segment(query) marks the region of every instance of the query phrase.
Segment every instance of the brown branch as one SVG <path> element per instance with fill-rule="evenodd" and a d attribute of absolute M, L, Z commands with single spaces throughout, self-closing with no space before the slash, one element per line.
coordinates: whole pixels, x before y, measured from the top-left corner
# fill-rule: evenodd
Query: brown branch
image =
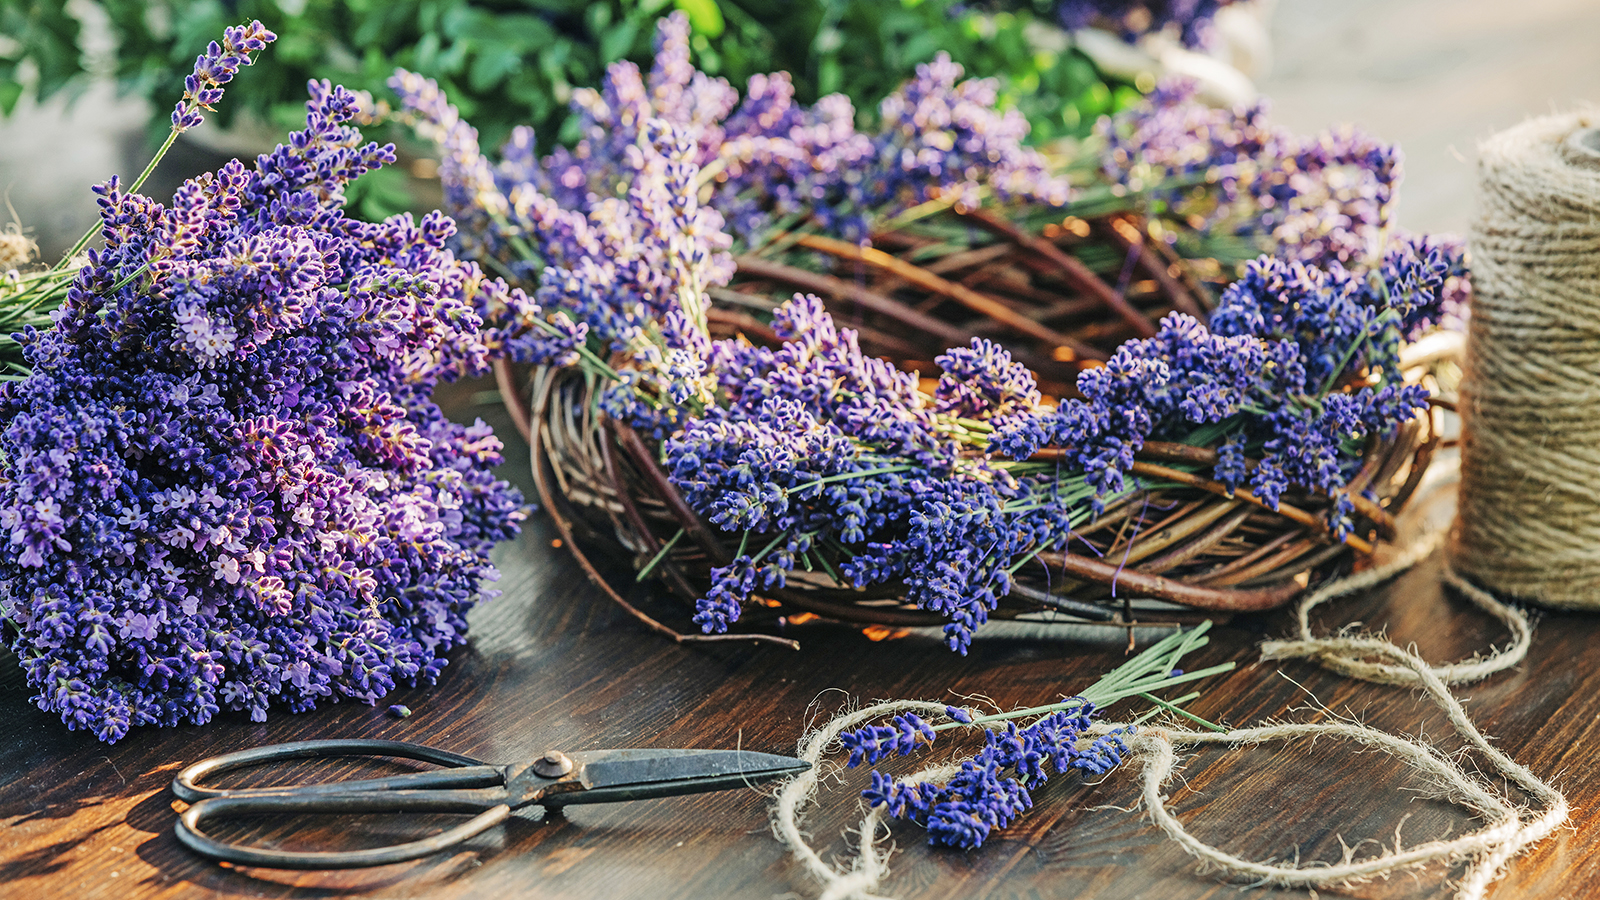
<path fill-rule="evenodd" d="M 1253 584 L 1267 584 L 1292 577 L 1302 572 L 1307 572 L 1335 558 L 1345 551 L 1346 547 L 1342 545 L 1323 545 L 1309 556 L 1292 559 L 1279 568 L 1239 581 L 1241 587 Z"/>
<path fill-rule="evenodd" d="M 1151 459 L 1214 467 L 1220 458 L 1214 449 L 1168 442 L 1147 441 L 1135 455 L 1140 460 Z M 1392 538 L 1396 533 L 1396 522 L 1388 510 L 1356 492 L 1349 494 L 1357 512 L 1371 520 L 1385 538 Z M 1177 472 L 1184 478 L 1171 478 L 1176 481 L 1205 489 L 1223 496 L 1229 496 L 1226 487 L 1215 481 L 1210 481 L 1188 473 Z M 1326 528 L 1314 515 L 1280 503 L 1279 512 L 1296 522 Z M 1027 461 L 1056 462 L 1067 460 L 1066 450 L 1059 448 L 1040 448 Z M 1236 488 L 1233 494 L 1265 508 L 1269 508 L 1246 489 Z M 1246 459 L 1246 469 L 1253 469 L 1260 463 L 1256 459 Z M 1155 467 L 1165 472 L 1177 471 L 1161 467 Z M 1359 549 L 1361 544 L 1351 544 Z M 1308 517 L 1303 520 L 1296 515 Z"/>
<path fill-rule="evenodd" d="M 1214 466 L 1219 458 L 1214 449 L 1173 443 L 1152 441 L 1146 443 L 1137 456 Z M 1372 521 L 1384 537 L 1393 538 L 1396 533 L 1396 522 L 1388 510 L 1360 494 L 1359 489 L 1353 489 L 1348 492 L 1356 511 Z M 1244 462 L 1247 469 L 1253 469 L 1260 463 L 1256 460 L 1248 459 Z"/>
<path fill-rule="evenodd" d="M 1438 432 L 1433 428 L 1430 420 L 1428 436 L 1414 452 L 1411 461 L 1411 469 L 1405 482 L 1390 500 L 1391 505 L 1397 508 L 1403 507 L 1409 500 L 1414 492 L 1420 485 L 1434 455 L 1437 450 L 1450 445 L 1439 440 Z"/>
<path fill-rule="evenodd" d="M 570 552 L 590 580 L 610 599 L 640 622 L 652 630 L 672 638 L 676 643 L 742 641 L 774 643 L 796 650 L 800 649 L 797 641 L 764 634 L 691 635 L 679 633 L 635 607 L 619 594 L 600 573 L 581 549 L 574 536 L 570 523 L 561 511 L 561 505 L 548 483 L 544 470 L 549 461 L 542 451 L 539 430 L 535 430 L 530 441 L 532 468 L 535 486 L 546 511 Z M 549 401 L 551 382 L 546 383 L 532 411 L 534 418 L 541 419 Z"/>
<path fill-rule="evenodd" d="M 967 332 L 953 325 L 914 310 L 888 297 L 843 279 L 752 256 L 740 256 L 735 261 L 740 274 L 783 282 L 805 291 L 847 299 L 871 311 L 888 317 L 938 340 L 942 346 L 954 346 L 966 343 L 969 337 Z"/>
<path fill-rule="evenodd" d="M 1136 594 L 1201 609 L 1239 612 L 1271 609 L 1283 605 L 1304 589 L 1293 581 L 1277 587 L 1249 590 L 1207 588 L 1149 573 L 1126 569 L 1098 560 L 1072 554 L 1040 553 L 1040 559 L 1070 575 L 1125 588 Z"/>
<path fill-rule="evenodd" d="M 1210 583 L 1247 567 L 1293 540 L 1297 539 L 1304 534 L 1303 530 L 1298 529 L 1283 532 L 1256 548 L 1210 571 L 1198 574 L 1199 580 L 1203 583 Z M 1216 581 L 1221 584 L 1227 582 Z"/>
<path fill-rule="evenodd" d="M 661 500 L 686 532 L 702 549 L 715 566 L 725 566 L 731 561 L 732 556 L 699 516 L 687 503 L 656 462 L 654 456 L 636 432 L 625 424 L 613 420 L 611 424 L 621 446 L 633 461 L 637 469 L 649 482 L 654 494 Z"/>
<path fill-rule="evenodd" d="M 1176 309 L 1204 321 L 1207 315 L 1190 292 L 1168 272 L 1167 265 L 1150 247 L 1151 241 L 1146 233 L 1129 218 L 1114 217 L 1107 220 L 1100 231 L 1125 253 L 1137 246 L 1139 266 L 1152 277 L 1171 300 Z"/>
<path fill-rule="evenodd" d="M 1171 442 L 1147 441 L 1136 455 L 1152 459 L 1174 462 L 1179 462 L 1213 466 L 1220 460 L 1215 449 Z M 1246 469 L 1253 469 L 1258 463 L 1254 460 L 1246 460 Z"/>
<path fill-rule="evenodd" d="M 872 247 L 863 247 L 847 242 L 816 235 L 805 235 L 797 241 L 797 245 L 849 260 L 857 261 L 892 274 L 915 286 L 950 298 L 975 311 L 1007 325 L 1016 331 L 1058 347 L 1066 347 L 1081 358 L 1105 359 L 1105 353 L 1070 336 L 1037 322 L 1000 302 L 971 289 L 933 274 L 919 267 Z"/>
<path fill-rule="evenodd" d="M 1171 481 L 1209 491 L 1218 495 L 1243 500 L 1266 509 L 1272 508 L 1246 488 L 1235 488 L 1231 491 L 1223 484 L 1193 474 L 1147 462 L 1135 461 L 1130 469 L 1132 473 Z M 1327 525 L 1318 516 L 1285 503 L 1280 502 L 1275 512 L 1286 518 L 1324 533 L 1328 531 Z M 1344 543 L 1364 553 L 1371 553 L 1373 548 L 1369 541 L 1352 534 L 1346 537 Z"/>
<path fill-rule="evenodd" d="M 1138 567 L 1140 571 L 1155 573 L 1164 572 L 1189 562 L 1233 533 L 1255 511 L 1250 505 L 1241 503 L 1228 516 L 1191 542 L 1148 560 Z"/>
<path fill-rule="evenodd" d="M 900 337 L 860 323 L 852 323 L 849 327 L 856 331 L 864 347 L 872 347 L 874 351 L 902 359 L 920 359 L 930 355 L 928 348 L 917 345 Z M 758 339 L 771 347 L 783 342 L 769 325 L 749 315 L 714 306 L 707 310 L 708 321 L 716 322 L 736 328 L 747 336 Z M 748 298 L 766 302 L 767 309 L 775 308 L 778 304 L 764 296 L 746 291 L 713 287 L 707 291 L 713 300 L 730 304 L 747 305 Z"/>
<path fill-rule="evenodd" d="M 1165 241 L 1156 240 L 1149 242 L 1157 254 L 1166 262 L 1168 274 L 1171 274 L 1171 268 L 1177 268 L 1178 278 L 1186 287 L 1189 294 L 1196 299 L 1198 304 L 1205 308 L 1210 302 L 1210 294 L 1183 258 Z"/>
<path fill-rule="evenodd" d="M 1182 518 L 1159 524 L 1143 533 L 1136 539 L 1129 539 L 1130 546 L 1122 557 L 1124 564 L 1134 564 L 1147 559 L 1205 530 L 1231 511 L 1236 504 L 1251 509 L 1247 504 L 1223 501 L 1212 503 L 1197 513 L 1188 508 Z M 1107 551 L 1108 555 L 1119 554 L 1119 548 L 1113 547 Z M 1199 507 L 1199 502 L 1187 506 Z M 1142 567 L 1147 571 L 1158 571 Z"/>
<path fill-rule="evenodd" d="M 521 387 L 517 384 L 511 362 L 504 356 L 494 360 L 492 368 L 502 397 L 502 402 L 511 418 L 514 426 L 528 444 L 532 445 L 531 417 L 529 408 L 523 396 Z"/>
<path fill-rule="evenodd" d="M 780 338 L 770 325 L 746 313 L 713 306 L 706 310 L 707 323 L 720 325 L 730 328 L 769 345 L 776 345 L 782 342 Z M 717 292 L 712 292 L 713 299 L 717 299 Z M 722 291 L 721 293 L 736 293 L 731 291 Z"/>
<path fill-rule="evenodd" d="M 624 482 L 612 448 L 615 440 L 615 433 L 610 427 L 610 418 L 602 418 L 602 434 L 599 443 L 606 472 L 626 517 L 644 544 L 644 550 L 654 559 L 664 546 L 657 538 L 653 530 L 634 501 L 628 487 Z M 692 602 L 699 594 L 688 581 L 682 571 L 668 558 L 661 558 L 658 568 L 672 590 L 687 602 Z"/>
<path fill-rule="evenodd" d="M 964 217 L 1036 254 L 1057 269 L 1074 288 L 1097 299 L 1130 325 L 1139 337 L 1153 337 L 1156 333 L 1156 327 L 1123 297 L 1101 279 L 1085 264 L 1061 250 L 1048 240 L 1025 232 L 982 211 L 975 210 L 961 213 Z"/>
<path fill-rule="evenodd" d="M 989 246 L 951 253 L 936 260 L 923 267 L 927 271 L 940 275 L 979 266 L 1010 254 L 1015 249 L 1002 244 L 997 244 Z"/>
<path fill-rule="evenodd" d="M 1282 545 L 1272 554 L 1259 559 L 1251 565 L 1224 576 L 1209 575 L 1202 580 L 1206 585 L 1217 587 L 1228 587 L 1262 579 L 1269 573 L 1277 571 L 1299 560 L 1309 551 L 1318 546 L 1328 546 L 1314 536 L 1307 536 L 1305 531 L 1297 530 L 1289 533 L 1299 536 L 1294 542 Z M 1303 570 L 1301 566 L 1296 566 L 1296 570 Z"/>
<path fill-rule="evenodd" d="M 810 596 L 804 591 L 782 589 L 756 592 L 761 595 L 771 597 L 787 605 L 843 622 L 873 624 L 906 627 L 921 627 L 940 626 L 948 623 L 949 619 L 939 614 L 918 609 L 909 609 L 898 607 L 870 607 L 847 603 L 835 603 Z"/>

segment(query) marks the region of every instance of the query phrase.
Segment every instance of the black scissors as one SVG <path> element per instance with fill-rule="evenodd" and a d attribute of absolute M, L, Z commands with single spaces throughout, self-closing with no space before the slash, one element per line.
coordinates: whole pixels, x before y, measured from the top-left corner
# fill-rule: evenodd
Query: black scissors
<path fill-rule="evenodd" d="M 172 793 L 192 804 L 175 824 L 178 840 L 202 855 L 232 863 L 286 869 L 329 869 L 377 866 L 417 858 L 456 845 L 506 820 L 514 810 L 531 804 L 553 809 L 570 804 L 613 802 L 733 789 L 803 772 L 811 765 L 796 758 L 737 750 L 663 749 L 622 749 L 566 753 L 551 751 L 525 762 L 493 766 L 465 756 L 412 743 L 376 740 L 316 740 L 266 746 L 209 758 L 184 768 L 173 780 Z M 347 851 L 285 851 L 219 841 L 200 830 L 203 822 L 223 816 L 298 813 L 422 812 L 476 813 L 469 821 L 428 838 L 386 847 Z M 372 779 L 233 790 L 201 788 L 196 782 L 211 775 L 246 766 L 299 759 L 343 756 L 397 757 L 430 762 L 447 768 Z"/>

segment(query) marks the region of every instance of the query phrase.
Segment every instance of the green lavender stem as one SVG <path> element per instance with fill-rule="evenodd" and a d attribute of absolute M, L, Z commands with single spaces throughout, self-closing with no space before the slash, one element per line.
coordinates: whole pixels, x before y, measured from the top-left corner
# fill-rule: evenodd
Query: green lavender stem
<path fill-rule="evenodd" d="M 1078 694 L 1056 703 L 976 717 L 970 723 L 950 722 L 933 726 L 934 732 L 961 727 L 980 726 L 1075 709 L 1089 702 L 1101 710 L 1124 698 L 1136 696 L 1142 697 L 1169 711 L 1178 713 L 1212 730 L 1225 731 L 1222 727 L 1178 708 L 1177 704 L 1194 698 L 1194 693 L 1174 701 L 1165 701 L 1150 695 L 1155 691 L 1229 671 L 1236 667 L 1234 662 L 1228 662 L 1176 675 L 1171 674 L 1183 656 L 1208 644 L 1206 633 L 1212 624 L 1208 620 L 1188 632 L 1177 632 L 1152 645 Z"/>
<path fill-rule="evenodd" d="M 150 176 L 184 129 L 174 126 L 170 131 L 166 139 L 143 171 L 128 188 L 127 193 L 136 193 Z M 97 224 L 88 229 L 73 246 L 49 272 L 54 273 L 61 272 L 71 259 L 81 253 L 101 227 Z"/>

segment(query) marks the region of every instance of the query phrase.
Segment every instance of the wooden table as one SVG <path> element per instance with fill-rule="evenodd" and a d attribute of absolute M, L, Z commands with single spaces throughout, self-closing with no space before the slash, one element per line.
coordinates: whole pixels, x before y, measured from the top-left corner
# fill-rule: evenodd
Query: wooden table
<path fill-rule="evenodd" d="M 203 727 L 138 731 L 110 747 L 34 708 L 12 655 L 0 654 L 0 897 L 369 897 L 742 898 L 811 897 L 816 891 L 771 835 L 768 797 L 755 790 L 570 809 L 563 817 L 525 812 L 453 853 L 372 870 L 303 873 L 218 866 L 186 852 L 172 835 L 177 802 L 167 788 L 177 768 L 201 757 L 272 742 L 331 737 L 408 739 L 498 762 L 549 747 L 704 746 L 791 753 L 804 727 L 852 701 L 980 694 L 1007 708 L 1046 702 L 1079 689 L 1124 658 L 1125 633 L 1094 642 L 999 637 L 979 640 L 964 659 L 919 636 L 875 643 L 854 630 L 816 623 L 790 628 L 804 649 L 738 645 L 682 646 L 647 632 L 600 597 L 537 516 L 519 539 L 497 549 L 504 595 L 473 612 L 471 646 L 457 651 L 437 688 L 398 691 L 376 708 L 346 702 L 297 716 L 276 712 L 262 725 L 230 713 Z M 887 893 L 901 898 L 1233 898 L 1239 889 L 1206 874 L 1137 812 L 1131 771 L 1117 771 L 1095 785 L 1060 777 L 1035 794 L 1036 807 L 1000 837 L 974 853 L 930 850 L 916 826 L 897 826 Z M 1461 809 L 1427 798 L 1398 762 L 1328 741 L 1202 752 L 1190 757 L 1173 789 L 1173 805 L 1197 835 L 1242 856 L 1336 860 L 1344 842 L 1418 843 L 1474 825 Z M 1600 618 L 1543 613 L 1528 663 L 1461 693 L 1471 714 L 1505 751 L 1568 793 L 1575 825 L 1516 861 L 1496 897 L 1567 897 L 1599 892 L 1600 765 Z M 1240 668 L 1207 684 L 1194 712 L 1233 724 L 1347 715 L 1393 731 L 1428 734 L 1448 750 L 1457 747 L 1440 715 L 1412 691 L 1347 681 L 1306 663 L 1260 664 L 1254 645 L 1288 630 L 1282 613 L 1234 619 L 1193 664 L 1236 660 Z M 1434 561 L 1375 594 L 1336 606 L 1321 624 L 1361 620 L 1438 661 L 1466 656 L 1503 636 L 1488 618 L 1440 591 Z M 258 839 L 303 847 L 316 840 L 399 840 L 426 822 L 299 819 L 297 834 L 270 820 L 250 826 Z M 830 788 L 810 825 L 817 842 L 839 852 L 859 815 L 853 796 L 863 779 L 854 774 Z M 1436 867 L 1353 889 L 1359 897 L 1445 897 L 1452 871 Z M 497 410 L 466 387 L 445 405 L 457 412 L 491 417 Z M 670 598 L 657 597 L 650 609 L 681 624 L 688 619 Z M 389 702 L 408 704 L 415 714 L 402 721 L 384 711 Z M 1250 897 L 1307 896 L 1303 891 L 1260 891 Z M 527 472 L 513 447 L 507 474 Z"/>

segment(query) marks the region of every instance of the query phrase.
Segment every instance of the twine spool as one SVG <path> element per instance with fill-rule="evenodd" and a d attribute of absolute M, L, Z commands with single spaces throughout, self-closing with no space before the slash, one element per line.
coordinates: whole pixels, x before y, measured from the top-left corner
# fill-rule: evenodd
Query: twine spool
<path fill-rule="evenodd" d="M 1474 297 L 1461 395 L 1464 433 L 1459 514 L 1450 549 L 1453 567 L 1494 590 L 1558 608 L 1600 609 L 1600 126 L 1600 111 L 1537 118 L 1492 137 L 1481 146 L 1480 179 L 1481 213 L 1472 235 Z"/>

